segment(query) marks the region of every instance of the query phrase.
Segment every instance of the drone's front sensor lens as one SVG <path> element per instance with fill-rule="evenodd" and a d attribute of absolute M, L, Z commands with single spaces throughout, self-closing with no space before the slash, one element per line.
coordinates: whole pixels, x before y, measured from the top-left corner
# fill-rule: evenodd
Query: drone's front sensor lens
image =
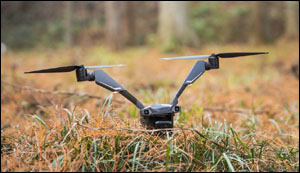
<path fill-rule="evenodd" d="M 149 114 L 149 110 L 144 110 L 144 114 L 148 115 Z"/>
<path fill-rule="evenodd" d="M 174 112 L 180 112 L 180 107 L 179 106 L 175 106 L 174 108 Z"/>

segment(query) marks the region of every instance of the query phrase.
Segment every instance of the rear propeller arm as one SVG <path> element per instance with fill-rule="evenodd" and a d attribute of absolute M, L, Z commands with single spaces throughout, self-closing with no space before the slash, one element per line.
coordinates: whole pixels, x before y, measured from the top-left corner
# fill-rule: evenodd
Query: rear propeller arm
<path fill-rule="evenodd" d="M 268 54 L 268 52 L 224 52 L 226 53 L 222 53 L 207 55 L 203 55 L 187 56 L 179 57 L 165 58 L 161 58 L 165 60 L 182 59 L 204 59 L 208 58 L 208 62 L 202 61 L 198 61 L 194 66 L 188 75 L 179 89 L 171 103 L 173 105 L 177 105 L 178 101 L 178 99 L 186 87 L 190 84 L 191 84 L 201 76 L 206 70 L 217 69 L 219 68 L 219 57 L 222 58 L 233 58 L 242 56 L 246 56 L 262 54 Z"/>
<path fill-rule="evenodd" d="M 111 65 L 93 66 L 75 65 L 71 65 L 73 66 L 67 66 L 51 68 L 32 71 L 25 72 L 26 74 L 29 73 L 53 73 L 70 72 L 76 70 L 76 77 L 78 82 L 85 81 L 96 81 L 96 85 L 97 84 L 109 90 L 114 92 L 118 92 L 126 98 L 131 102 L 136 105 L 139 109 L 143 109 L 144 105 L 138 100 L 119 84 L 115 81 L 107 74 L 103 71 L 101 70 L 97 70 L 93 72 L 87 72 L 87 69 L 92 69 L 105 68 L 119 66 L 124 66 L 122 65 Z"/>
<path fill-rule="evenodd" d="M 97 70 L 88 74 L 89 77 L 88 78 L 92 80 L 95 80 L 96 84 L 100 85 L 100 86 L 113 92 L 117 92 L 119 93 L 135 105 L 140 109 L 144 109 L 144 105 L 130 93 L 118 83 L 102 70 Z"/>
<path fill-rule="evenodd" d="M 207 69 L 208 71 L 211 67 L 210 63 L 209 62 L 201 61 L 197 61 L 191 70 L 186 78 L 177 92 L 171 103 L 174 106 L 178 104 L 178 99 L 187 86 L 195 82 L 206 70 Z"/>

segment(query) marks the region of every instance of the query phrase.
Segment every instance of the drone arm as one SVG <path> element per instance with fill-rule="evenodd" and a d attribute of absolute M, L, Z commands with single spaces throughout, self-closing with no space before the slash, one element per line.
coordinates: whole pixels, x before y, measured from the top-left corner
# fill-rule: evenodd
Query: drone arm
<path fill-rule="evenodd" d="M 98 71 L 94 71 L 93 74 L 90 74 L 97 84 L 113 92 L 118 92 L 135 105 L 140 109 L 143 109 L 144 107 L 144 105 L 132 95 L 124 88 L 107 74 L 104 71 L 100 70 L 96 70 Z"/>
<path fill-rule="evenodd" d="M 171 105 L 175 105 L 174 106 L 178 104 L 178 99 L 184 90 L 186 88 L 187 84 L 183 83 L 177 92 L 173 100 L 172 99 Z"/>
<path fill-rule="evenodd" d="M 177 92 L 174 98 L 171 103 L 173 106 L 177 105 L 178 101 L 178 99 L 186 87 L 194 82 L 204 73 L 207 68 L 208 70 L 209 64 L 207 62 L 203 61 L 197 61 L 190 72 Z"/>
<path fill-rule="evenodd" d="M 132 95 L 126 90 L 121 90 L 123 91 L 120 91 L 121 96 L 122 95 L 135 105 L 140 109 L 143 109 L 144 107 L 144 105 Z"/>

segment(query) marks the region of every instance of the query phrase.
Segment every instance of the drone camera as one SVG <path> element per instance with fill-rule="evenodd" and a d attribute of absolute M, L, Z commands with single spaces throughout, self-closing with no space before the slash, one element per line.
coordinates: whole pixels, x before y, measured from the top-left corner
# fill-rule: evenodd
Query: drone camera
<path fill-rule="evenodd" d="M 179 106 L 175 106 L 173 109 L 174 112 L 177 113 L 181 111 L 181 107 Z"/>
<path fill-rule="evenodd" d="M 150 110 L 146 109 L 145 111 L 144 109 L 144 114 L 146 115 L 150 115 L 151 114 Z"/>

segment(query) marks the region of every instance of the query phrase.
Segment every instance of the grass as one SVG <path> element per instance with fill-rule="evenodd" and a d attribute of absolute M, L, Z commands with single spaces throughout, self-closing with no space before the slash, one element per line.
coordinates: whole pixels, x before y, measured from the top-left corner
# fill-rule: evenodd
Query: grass
<path fill-rule="evenodd" d="M 5 84 L 1 84 L 1 171 L 128 171 L 224 171 L 228 172 L 243 171 L 279 172 L 284 171 L 295 172 L 299 170 L 299 80 L 287 72 L 280 73 L 274 63 L 283 63 L 287 61 L 276 54 L 288 54 L 293 60 L 295 53 L 299 58 L 299 48 L 290 44 L 269 45 L 258 48 L 275 53 L 268 56 L 266 61 L 249 59 L 226 61 L 222 61 L 220 70 L 205 73 L 197 82 L 186 90 L 180 99 L 180 104 L 183 108 L 182 112 L 175 117 L 175 127 L 172 133 L 166 132 L 166 136 L 157 136 L 155 131 L 146 130 L 140 126 L 138 110 L 118 95 L 110 93 L 93 84 L 87 83 L 81 83 L 75 84 L 74 74 L 44 76 L 40 75 L 32 76 L 23 76 L 22 71 L 60 64 L 54 61 L 45 62 L 48 52 L 19 52 L 9 53 L 1 58 L 1 72 L 2 80 L 9 82 L 13 81 L 20 86 L 28 86 L 50 90 L 56 90 L 81 91 L 99 96 L 104 99 L 92 99 L 74 95 L 59 95 L 43 94 L 17 88 Z M 90 64 L 97 62 L 95 54 L 101 53 L 109 58 L 100 62 L 113 62 L 128 63 L 131 68 L 125 69 L 116 68 L 107 70 L 109 74 L 122 84 L 139 99 L 146 104 L 169 102 L 187 73 L 194 62 L 170 62 L 172 66 L 155 59 L 168 55 L 161 54 L 154 48 L 133 49 L 117 53 L 111 53 L 103 48 L 91 48 L 92 51 L 81 52 L 88 57 L 83 63 Z M 60 56 L 65 58 L 66 63 L 74 61 L 68 56 L 72 50 L 67 51 L 58 51 Z M 227 47 L 211 47 L 215 51 L 219 51 L 236 49 L 237 45 L 231 45 Z M 183 49 L 186 54 L 200 54 L 197 50 Z M 224 108 L 224 111 L 213 111 L 206 107 Z M 248 111 L 236 112 L 226 111 L 230 109 L 240 109 Z M 119 58 L 123 55 L 131 55 L 130 60 Z M 248 46 L 240 46 L 239 50 L 246 50 Z M 261 63 L 267 63 L 264 69 L 260 68 Z M 208 52 L 209 48 L 203 48 L 201 52 Z M 153 64 L 149 68 L 146 64 Z"/>
<path fill-rule="evenodd" d="M 299 168 L 298 158 L 299 150 L 298 146 L 287 145 L 278 146 L 277 141 L 255 132 L 251 131 L 246 134 L 240 133 L 233 129 L 231 125 L 227 126 L 226 122 L 213 124 L 202 124 L 199 129 L 176 128 L 171 135 L 168 131 L 166 136 L 160 137 L 151 131 L 119 130 L 119 126 L 114 129 L 93 130 L 85 127 L 107 120 L 104 115 L 105 120 L 101 118 L 92 118 L 87 111 L 81 114 L 76 114 L 70 110 L 62 114 L 58 113 L 54 119 L 59 118 L 61 123 L 55 128 L 53 124 L 47 124 L 40 117 L 32 116 L 32 127 L 29 127 L 32 136 L 23 134 L 18 130 L 20 134 L 13 136 L 1 135 L 1 149 L 4 162 L 2 166 L 8 165 L 14 165 L 15 170 L 22 171 L 97 171 L 202 171 L 289 171 L 297 171 Z M 9 167 L 2 167 L 3 171 L 11 171 Z M 110 122 L 113 124 L 118 124 L 118 122 Z"/>

